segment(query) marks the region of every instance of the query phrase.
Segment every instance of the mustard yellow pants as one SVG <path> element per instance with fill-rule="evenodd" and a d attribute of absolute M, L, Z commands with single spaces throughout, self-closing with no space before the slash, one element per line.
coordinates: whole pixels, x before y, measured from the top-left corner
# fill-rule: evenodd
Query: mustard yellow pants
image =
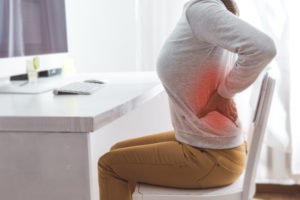
<path fill-rule="evenodd" d="M 100 197 L 101 200 L 131 200 L 136 183 L 140 182 L 157 185 L 181 188 L 206 188 L 222 186 L 233 183 L 239 177 L 245 167 L 246 153 L 246 144 L 234 148 L 218 150 L 197 148 L 180 142 L 175 139 L 174 131 L 170 131 L 119 142 L 112 146 L 110 151 L 103 155 L 99 160 L 98 165 Z"/>

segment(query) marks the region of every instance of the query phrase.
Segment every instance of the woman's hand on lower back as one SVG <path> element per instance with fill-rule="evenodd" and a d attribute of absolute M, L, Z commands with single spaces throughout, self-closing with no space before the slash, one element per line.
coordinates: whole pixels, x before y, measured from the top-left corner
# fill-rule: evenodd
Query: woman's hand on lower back
<path fill-rule="evenodd" d="M 237 116 L 237 111 L 236 106 L 233 100 L 234 99 L 228 99 L 223 97 L 219 95 L 217 91 L 213 93 L 205 107 L 203 108 L 202 112 L 198 114 L 198 117 L 203 117 L 210 112 L 215 111 L 219 112 L 220 113 L 228 118 L 235 124 L 236 124 Z"/>

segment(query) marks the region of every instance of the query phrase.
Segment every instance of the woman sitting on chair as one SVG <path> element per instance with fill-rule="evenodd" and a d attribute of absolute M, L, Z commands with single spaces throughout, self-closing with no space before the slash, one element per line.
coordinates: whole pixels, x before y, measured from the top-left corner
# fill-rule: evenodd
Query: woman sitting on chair
<path fill-rule="evenodd" d="M 245 166 L 246 154 L 245 137 L 241 130 L 241 126 L 233 98 L 235 94 L 242 91 L 254 82 L 260 73 L 276 54 L 276 50 L 272 39 L 260 31 L 245 22 L 238 17 L 238 10 L 234 0 L 191 0 L 185 4 L 182 16 L 161 50 L 157 65 L 157 72 L 168 95 L 174 131 L 165 132 L 120 142 L 111 147 L 111 150 L 100 158 L 98 163 L 100 192 L 101 200 L 130 200 L 137 182 L 180 188 L 206 188 L 222 186 L 233 183 L 241 174 Z"/>

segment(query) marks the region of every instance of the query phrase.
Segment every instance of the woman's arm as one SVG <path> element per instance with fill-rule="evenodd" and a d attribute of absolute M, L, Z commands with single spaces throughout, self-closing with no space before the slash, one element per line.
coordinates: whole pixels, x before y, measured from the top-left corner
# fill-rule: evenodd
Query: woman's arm
<path fill-rule="evenodd" d="M 265 34 L 255 28 L 228 11 L 222 2 L 218 0 L 202 0 L 190 6 L 186 12 L 186 16 L 195 37 L 200 41 L 209 43 L 221 47 L 237 54 L 238 58 L 233 68 L 232 69 L 218 87 L 218 93 L 223 97 L 228 99 L 232 97 L 237 93 L 245 89 L 252 84 L 263 69 L 273 58 L 276 54 L 276 49 L 273 40 Z"/>

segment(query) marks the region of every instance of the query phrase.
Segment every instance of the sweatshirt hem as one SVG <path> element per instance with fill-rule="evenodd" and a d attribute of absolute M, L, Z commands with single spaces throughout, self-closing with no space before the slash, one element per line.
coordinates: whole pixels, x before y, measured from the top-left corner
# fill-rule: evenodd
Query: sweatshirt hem
<path fill-rule="evenodd" d="M 224 149 L 233 148 L 238 146 L 244 143 L 244 136 L 242 133 L 238 135 L 233 136 L 215 137 L 206 137 L 204 136 L 175 131 L 175 138 L 180 142 L 199 148 L 219 149 Z"/>

